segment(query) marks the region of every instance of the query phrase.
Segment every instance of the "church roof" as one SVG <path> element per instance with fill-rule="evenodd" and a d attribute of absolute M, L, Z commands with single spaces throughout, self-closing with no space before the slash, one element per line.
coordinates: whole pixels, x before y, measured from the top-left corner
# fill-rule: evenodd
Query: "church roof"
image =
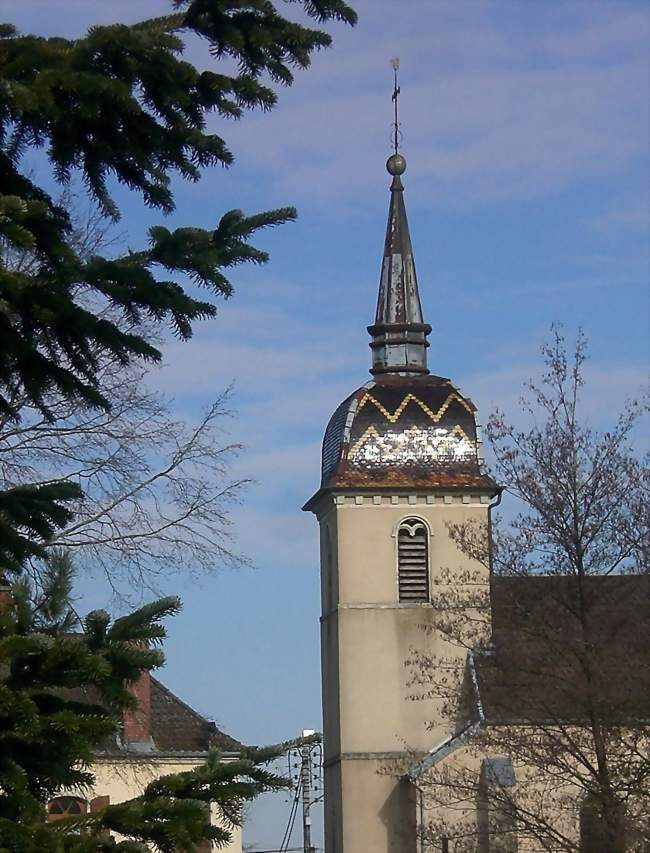
<path fill-rule="evenodd" d="M 593 694 L 588 688 L 584 667 L 585 643 L 580 621 L 581 611 L 589 615 L 591 638 L 590 660 L 597 670 L 595 692 L 601 716 L 605 720 L 632 720 L 650 716 L 650 578 L 646 575 L 585 576 L 580 590 L 575 576 L 528 575 L 523 577 L 493 577 L 491 586 L 492 640 L 490 650 L 475 656 L 478 688 L 487 722 L 497 724 L 520 722 L 537 723 L 548 720 L 581 721 L 588 713 L 587 698 Z M 580 594 L 583 598 L 584 610 L 580 609 Z"/>
<path fill-rule="evenodd" d="M 650 715 L 650 647 L 650 577 L 646 575 L 592 575 L 584 578 L 581 591 L 574 576 L 529 575 L 515 577 L 493 576 L 491 584 L 492 634 L 490 646 L 469 651 L 461 700 L 468 718 L 412 767 L 407 776 L 414 780 L 457 750 L 467 745 L 487 726 L 513 726 L 584 725 L 596 701 L 601 720 L 607 725 L 647 723 Z M 595 665 L 595 679 L 587 685 L 584 665 L 584 636 L 579 623 L 579 597 L 581 593 L 592 630 L 590 656 Z"/>
<path fill-rule="evenodd" d="M 374 376 L 385 374 L 415 375 L 428 373 L 426 351 L 429 346 L 427 336 L 431 331 L 431 326 L 424 323 L 404 198 L 403 185 L 400 177 L 406 169 L 406 161 L 402 155 L 395 153 L 387 161 L 387 169 L 393 177 L 390 189 L 391 194 L 375 321 L 368 329 L 371 336 L 372 362 L 371 372 Z"/>
<path fill-rule="evenodd" d="M 390 203 L 375 322 L 368 330 L 371 335 L 373 380 L 354 391 L 339 405 L 328 424 L 322 445 L 322 473 L 320 490 L 304 507 L 311 510 L 323 489 L 429 488 L 472 489 L 494 495 L 501 489 L 489 475 L 484 463 L 479 421 L 475 405 L 456 388 L 449 379 L 430 374 L 427 365 L 428 335 L 432 328 L 424 322 L 400 176 L 406 171 L 406 161 L 397 149 L 386 164 L 392 178 Z"/>
<path fill-rule="evenodd" d="M 447 379 L 429 374 L 405 376 L 387 374 L 368 383 L 353 393 L 339 406 L 328 424 L 323 442 L 321 488 L 394 486 L 399 487 L 468 487 L 496 492 L 498 487 L 485 469 L 476 407 Z"/>
<path fill-rule="evenodd" d="M 391 184 L 391 193 L 383 259 L 375 321 L 375 325 L 414 324 L 423 325 L 423 319 L 411 240 L 404 199 L 403 186 L 400 176 L 395 174 Z"/>

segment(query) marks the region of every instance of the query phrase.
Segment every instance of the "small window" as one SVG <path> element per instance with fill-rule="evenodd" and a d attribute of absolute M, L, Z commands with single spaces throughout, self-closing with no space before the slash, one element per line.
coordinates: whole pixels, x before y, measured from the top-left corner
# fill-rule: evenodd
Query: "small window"
<path fill-rule="evenodd" d="M 424 522 L 416 518 L 410 518 L 405 520 L 400 524 L 398 532 L 398 574 L 399 602 L 429 602 L 429 586 L 428 529 Z"/>
<path fill-rule="evenodd" d="M 478 790 L 477 805 L 478 853 L 518 853 L 517 827 L 517 816 L 515 796 L 516 779 L 514 766 L 511 757 L 486 757 L 482 762 Z"/>
<path fill-rule="evenodd" d="M 67 817 L 85 815 L 87 812 L 87 802 L 81 798 L 69 796 L 62 796 L 51 800 L 48 806 L 48 821 L 55 821 Z"/>

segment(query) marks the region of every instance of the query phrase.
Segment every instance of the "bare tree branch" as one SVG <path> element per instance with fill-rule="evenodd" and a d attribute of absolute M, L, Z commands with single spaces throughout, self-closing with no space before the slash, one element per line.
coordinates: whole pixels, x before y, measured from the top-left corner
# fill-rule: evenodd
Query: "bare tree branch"
<path fill-rule="evenodd" d="M 74 520 L 54 537 L 50 546 L 76 551 L 78 564 L 104 573 L 116 592 L 154 586 L 156 578 L 165 573 L 181 571 L 204 572 L 220 565 L 243 565 L 246 561 L 233 546 L 229 508 L 240 499 L 247 482 L 230 476 L 230 466 L 241 447 L 227 438 L 229 389 L 212 402 L 194 425 L 173 414 L 172 401 L 150 387 L 148 368 L 140 364 L 126 367 L 115 358 L 98 352 L 98 380 L 111 406 L 109 411 L 86 408 L 52 393 L 47 400 L 50 420 L 28 404 L 17 388 L 13 401 L 15 417 L 0 420 L 0 487 L 6 489 L 18 485 L 67 480 L 79 484 L 85 497 L 74 506 Z M 89 256 L 116 240 L 101 214 L 94 210 L 79 210 L 75 216 L 75 247 L 82 256 Z M 24 267 L 36 261 L 27 252 L 9 257 L 6 247 L 0 246 L 4 264 Z M 79 204 L 73 193 L 61 201 L 70 209 Z M 107 309 L 95 305 L 96 314 Z"/>
<path fill-rule="evenodd" d="M 549 851 L 619 853 L 650 850 L 650 656 L 648 652 L 649 584 L 640 582 L 650 574 L 650 471 L 633 446 L 634 429 L 649 409 L 644 398 L 626 405 L 610 431 L 596 432 L 580 412 L 587 344 L 581 334 L 571 360 L 560 332 L 555 328 L 552 342 L 542 350 L 547 370 L 540 385 L 530 384 L 522 408 L 531 416 L 532 426 L 515 428 L 500 411 L 490 418 L 488 432 L 496 460 L 497 475 L 520 508 L 508 524 L 498 519 L 494 529 L 491 558 L 482 525 L 450 525 L 449 536 L 485 573 L 493 566 L 489 592 L 474 580 L 443 570 L 439 598 L 433 601 L 441 615 L 437 629 L 460 648 L 473 648 L 485 717 L 467 747 L 431 768 L 421 781 L 429 819 L 423 833 L 438 845 L 442 836 L 455 840 L 455 851 L 501 850 L 531 849 Z M 409 662 L 417 690 L 439 699 L 440 715 L 451 731 L 457 730 L 460 708 L 467 713 L 467 669 L 460 655 L 455 661 L 415 653 Z M 517 784 L 487 783 L 481 772 L 483 758 L 502 755 L 512 760 Z M 588 806 L 600 834 L 587 845 L 579 830 L 580 807 Z"/>

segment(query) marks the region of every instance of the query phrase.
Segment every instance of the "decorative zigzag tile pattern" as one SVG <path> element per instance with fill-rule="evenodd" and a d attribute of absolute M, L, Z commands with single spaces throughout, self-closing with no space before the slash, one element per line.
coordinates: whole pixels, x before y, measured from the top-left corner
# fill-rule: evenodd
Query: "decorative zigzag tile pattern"
<path fill-rule="evenodd" d="M 454 400 L 458 402 L 472 415 L 472 410 L 465 400 L 454 392 L 451 392 L 438 410 L 434 412 L 427 404 L 423 402 L 411 393 L 406 394 L 402 401 L 395 411 L 391 413 L 385 406 L 369 393 L 362 398 L 359 404 L 358 411 L 369 402 L 373 403 L 377 408 L 386 418 L 391 423 L 395 424 L 406 408 L 409 402 L 415 402 L 428 416 L 434 423 L 438 423 Z"/>
<path fill-rule="evenodd" d="M 483 469 L 475 406 L 446 378 L 429 375 L 420 377 L 387 377 L 370 383 L 358 389 L 341 404 L 331 419 L 324 438 L 322 460 L 322 486 L 362 487 L 373 486 L 459 486 L 465 488 L 495 488 L 494 482 Z"/>

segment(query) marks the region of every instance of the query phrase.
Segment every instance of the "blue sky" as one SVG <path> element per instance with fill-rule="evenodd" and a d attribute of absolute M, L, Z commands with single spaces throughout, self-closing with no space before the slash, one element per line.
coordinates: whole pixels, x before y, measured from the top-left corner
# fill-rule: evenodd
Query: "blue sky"
<path fill-rule="evenodd" d="M 298 76 L 273 113 L 250 115 L 237 124 L 217 124 L 238 159 L 231 171 L 210 170 L 199 185 L 179 186 L 173 223 L 210 226 L 231 206 L 253 211 L 296 203 L 300 221 L 268 233 L 259 242 L 273 254 L 268 267 L 236 271 L 234 298 L 222 305 L 217 320 L 199 327 L 192 343 L 166 346 L 166 366 L 154 380 L 175 398 L 177 410 L 191 416 L 234 381 L 232 436 L 246 446 L 236 471 L 257 481 L 235 513 L 238 547 L 256 563 L 253 571 L 222 571 L 199 582 L 171 579 L 168 589 L 182 593 L 185 612 L 171 623 L 165 682 L 191 704 L 245 742 L 271 742 L 320 726 L 317 524 L 299 509 L 318 485 L 320 440 L 327 419 L 342 397 L 367 380 L 370 355 L 365 327 L 373 318 L 388 199 L 385 159 L 390 152 L 391 56 L 401 57 L 403 151 L 407 157 L 406 196 L 425 317 L 432 325 L 430 368 L 456 381 L 486 415 L 496 404 L 515 415 L 522 382 L 539 368 L 538 350 L 552 322 L 563 321 L 569 334 L 582 325 L 592 345 L 586 408 L 595 425 L 607 425 L 622 400 L 636 390 L 648 373 L 648 183 L 648 6 L 646 2 L 459 0 L 360 0 L 360 24 L 353 30 L 332 26 L 336 46 L 316 57 L 312 70 Z M 138 19 L 168 8 L 163 1 L 2 0 L 2 14 L 25 31 L 78 35 L 89 23 Z M 279 798 L 254 807 L 245 839 L 265 849 L 277 846 L 289 808 Z M 121 194 L 129 245 L 141 245 L 149 223 L 162 219 Z M 95 606 L 103 591 L 88 589 L 88 606 Z"/>

